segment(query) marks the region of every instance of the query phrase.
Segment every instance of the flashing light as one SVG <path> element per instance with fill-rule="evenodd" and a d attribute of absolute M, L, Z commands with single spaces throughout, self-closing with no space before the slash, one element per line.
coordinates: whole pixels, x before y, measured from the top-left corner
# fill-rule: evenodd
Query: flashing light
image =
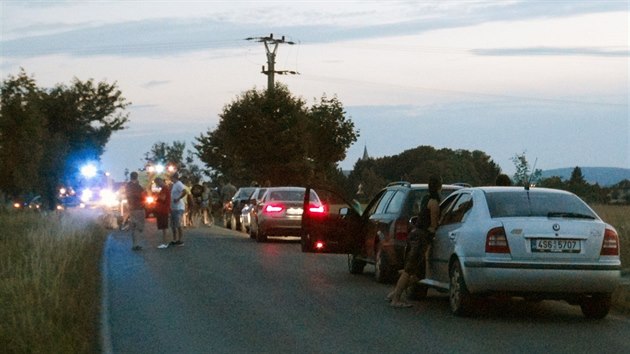
<path fill-rule="evenodd" d="M 89 189 L 84 189 L 82 192 L 80 200 L 85 203 L 91 200 L 93 196 L 93 192 Z"/>
<path fill-rule="evenodd" d="M 105 206 L 112 207 L 116 206 L 118 203 L 117 197 L 115 192 L 114 192 L 110 189 L 104 189 L 100 191 L 100 195 L 101 201 Z"/>
<path fill-rule="evenodd" d="M 159 174 L 163 172 L 164 172 L 165 168 L 163 165 L 159 164 L 157 165 L 155 165 L 155 172 Z"/>
<path fill-rule="evenodd" d="M 87 178 L 91 178 L 95 177 L 97 173 L 97 169 L 95 165 L 91 164 L 88 164 L 81 167 L 80 171 L 83 176 Z"/>

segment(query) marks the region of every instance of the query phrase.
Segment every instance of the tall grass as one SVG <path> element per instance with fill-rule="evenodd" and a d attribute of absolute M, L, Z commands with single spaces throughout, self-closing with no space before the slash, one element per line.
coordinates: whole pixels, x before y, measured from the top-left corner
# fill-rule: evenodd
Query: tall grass
<path fill-rule="evenodd" d="M 98 351 L 98 320 L 100 300 L 100 262 L 105 230 L 84 213 L 77 215 L 66 214 L 2 213 L 0 217 L 0 290 L 0 341 L 3 352 L 29 353 L 85 353 Z"/>
<path fill-rule="evenodd" d="M 630 269 L 630 206 L 626 205 L 594 205 L 593 208 L 603 220 L 615 227 L 619 235 L 620 240 L 622 268 Z"/>

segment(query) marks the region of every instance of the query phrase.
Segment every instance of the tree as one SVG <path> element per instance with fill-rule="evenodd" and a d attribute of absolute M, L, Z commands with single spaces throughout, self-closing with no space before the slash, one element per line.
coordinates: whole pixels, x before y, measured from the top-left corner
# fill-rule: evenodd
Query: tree
<path fill-rule="evenodd" d="M 524 151 L 522 154 L 516 154 L 512 158 L 512 162 L 514 163 L 516 170 L 514 174 L 513 179 L 517 185 L 524 186 L 528 186 L 534 184 L 541 180 L 542 172 L 541 170 L 537 169 L 532 172 L 527 159 Z"/>
<path fill-rule="evenodd" d="M 30 192 L 42 195 L 48 207 L 54 207 L 54 201 L 58 184 L 62 182 L 76 185 L 80 164 L 89 160 L 98 161 L 113 131 L 122 130 L 129 117 L 123 111 L 130 103 L 126 102 L 116 84 L 96 83 L 92 80 L 82 81 L 75 78 L 70 86 L 59 84 L 51 89 L 40 89 L 33 78 L 28 76 L 22 68 L 17 77 L 9 76 L 2 84 L 2 107 L 0 121 L 0 136 L 3 142 L 0 146 L 0 162 L 11 169 L 0 176 L 0 189 L 14 195 Z M 28 161 L 14 154 L 13 151 L 29 151 Z M 24 139 L 10 138 L 20 136 Z M 16 174 L 17 169 L 22 171 Z"/>
<path fill-rule="evenodd" d="M 223 108 L 217 128 L 199 136 L 195 145 L 199 158 L 214 171 L 215 177 L 224 177 L 237 184 L 248 185 L 254 180 L 264 183 L 268 182 L 274 185 L 305 184 L 316 178 L 335 179 L 338 172 L 332 167 L 345 157 L 345 152 L 352 142 L 356 141 L 357 134 L 351 121 L 345 118 L 342 104 L 335 98 L 329 100 L 324 97 L 309 110 L 302 99 L 293 96 L 284 85 L 276 84 L 274 92 L 249 90 Z"/>

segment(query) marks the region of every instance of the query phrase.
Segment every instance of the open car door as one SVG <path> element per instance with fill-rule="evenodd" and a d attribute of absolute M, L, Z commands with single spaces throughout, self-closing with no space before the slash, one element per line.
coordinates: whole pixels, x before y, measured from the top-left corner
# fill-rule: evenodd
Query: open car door
<path fill-rule="evenodd" d="M 362 241 L 362 220 L 360 211 L 336 192 L 327 189 L 314 187 L 307 187 L 304 200 L 302 222 L 301 247 L 303 252 L 350 254 L 361 248 Z"/>

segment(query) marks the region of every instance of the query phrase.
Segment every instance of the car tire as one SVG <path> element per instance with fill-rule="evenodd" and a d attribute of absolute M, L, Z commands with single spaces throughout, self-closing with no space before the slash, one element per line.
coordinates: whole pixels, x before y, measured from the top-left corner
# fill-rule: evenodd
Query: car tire
<path fill-rule="evenodd" d="M 255 234 L 253 225 L 250 225 L 249 231 L 248 233 L 250 238 L 252 239 L 256 239 L 256 232 Z"/>
<path fill-rule="evenodd" d="M 593 319 L 602 319 L 607 316 L 610 310 L 611 306 L 611 294 L 593 294 L 592 296 L 586 297 L 581 301 L 580 306 L 583 314 L 586 318 Z"/>
<path fill-rule="evenodd" d="M 262 230 L 258 229 L 256 236 L 256 241 L 260 243 L 268 241 L 267 240 L 267 236 Z"/>
<path fill-rule="evenodd" d="M 301 241 L 301 251 L 304 253 L 313 252 L 313 249 L 312 244 L 310 240 L 310 234 L 303 234 L 302 233 L 300 243 Z"/>
<path fill-rule="evenodd" d="M 449 292 L 449 303 L 452 313 L 458 316 L 464 316 L 468 315 L 471 307 L 472 297 L 467 288 L 459 260 L 455 260 L 451 265 L 449 273 L 450 277 Z"/>
<path fill-rule="evenodd" d="M 232 226 L 231 220 L 231 216 L 227 215 L 229 214 L 224 214 L 223 220 L 224 226 L 227 229 L 231 229 L 231 224 Z"/>
<path fill-rule="evenodd" d="M 366 262 L 359 259 L 357 255 L 353 254 L 349 254 L 348 257 L 348 268 L 350 273 L 353 274 L 362 274 L 365 266 Z"/>
<path fill-rule="evenodd" d="M 388 283 L 392 282 L 392 278 L 393 278 L 392 274 L 391 265 L 387 256 L 386 251 L 385 253 L 379 243 L 377 246 L 375 261 L 375 278 L 377 282 L 382 283 Z"/>

